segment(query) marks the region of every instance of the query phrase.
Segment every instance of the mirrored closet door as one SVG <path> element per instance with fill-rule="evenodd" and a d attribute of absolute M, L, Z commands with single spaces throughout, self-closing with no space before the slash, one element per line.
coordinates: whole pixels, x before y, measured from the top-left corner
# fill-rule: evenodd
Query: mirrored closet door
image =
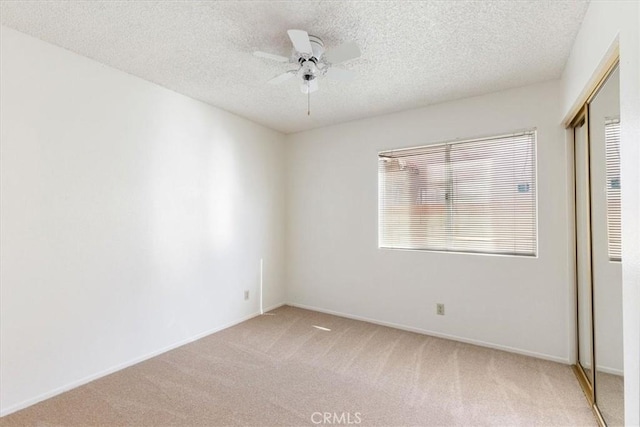
<path fill-rule="evenodd" d="M 575 212 L 576 232 L 576 261 L 577 319 L 578 348 L 577 353 L 577 363 L 586 379 L 586 386 L 590 389 L 588 394 L 592 396 L 593 374 L 592 365 L 593 343 L 592 305 L 591 268 L 590 233 L 590 219 L 589 162 L 586 117 L 582 117 L 581 121 L 574 129 L 575 153 L 575 200 L 576 208 Z"/>
<path fill-rule="evenodd" d="M 574 141 L 576 259 L 577 354 L 575 371 L 601 424 L 609 426 L 624 426 L 622 323 L 621 223 L 620 218 L 620 134 L 619 67 L 615 65 L 596 89 L 573 123 Z"/>

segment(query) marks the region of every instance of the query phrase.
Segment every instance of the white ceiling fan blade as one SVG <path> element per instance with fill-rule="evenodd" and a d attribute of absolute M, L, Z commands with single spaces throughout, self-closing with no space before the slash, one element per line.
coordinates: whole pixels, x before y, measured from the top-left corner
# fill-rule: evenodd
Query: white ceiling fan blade
<path fill-rule="evenodd" d="M 331 79 L 340 81 L 349 82 L 355 80 L 357 74 L 352 71 L 338 68 L 331 67 L 327 71 L 325 75 L 326 77 Z"/>
<path fill-rule="evenodd" d="M 253 55 L 257 57 L 273 60 L 284 63 L 289 62 L 289 58 L 283 56 L 259 51 L 255 51 L 254 53 L 253 51 Z"/>
<path fill-rule="evenodd" d="M 305 81 L 300 86 L 302 93 L 306 94 L 308 93 L 312 93 L 318 90 L 319 86 L 318 87 L 317 77 L 316 79 Z"/>
<path fill-rule="evenodd" d="M 333 64 L 337 64 L 351 60 L 357 58 L 361 56 L 361 52 L 358 46 L 355 42 L 351 41 L 352 42 L 347 42 L 341 45 L 336 48 L 330 50 L 324 54 L 324 58 L 328 61 Z"/>
<path fill-rule="evenodd" d="M 292 30 L 287 30 L 287 32 L 296 51 L 303 54 L 313 55 L 312 47 L 310 42 L 309 37 L 307 32 L 302 30 Z"/>
<path fill-rule="evenodd" d="M 268 83 L 273 84 L 278 84 L 288 80 L 293 77 L 296 73 L 296 71 L 294 70 L 290 70 L 269 80 Z"/>

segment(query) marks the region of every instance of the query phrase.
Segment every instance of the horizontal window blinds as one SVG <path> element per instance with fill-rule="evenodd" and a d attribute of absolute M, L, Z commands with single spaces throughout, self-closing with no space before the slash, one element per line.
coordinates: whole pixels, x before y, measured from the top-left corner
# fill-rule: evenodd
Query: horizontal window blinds
<path fill-rule="evenodd" d="M 513 135 L 421 147 L 404 150 L 379 152 L 379 246 L 384 248 L 413 249 L 535 256 L 537 251 L 536 206 L 536 138 L 535 131 Z"/>
<path fill-rule="evenodd" d="M 619 119 L 608 119 L 605 123 L 606 170 L 606 177 L 607 217 L 608 249 L 609 259 L 613 261 L 621 261 L 621 193 L 620 170 L 620 123 Z"/>

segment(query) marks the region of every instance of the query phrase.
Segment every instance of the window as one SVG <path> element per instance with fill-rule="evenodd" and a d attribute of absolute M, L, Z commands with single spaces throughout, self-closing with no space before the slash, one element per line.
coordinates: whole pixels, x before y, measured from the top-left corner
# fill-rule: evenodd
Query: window
<path fill-rule="evenodd" d="M 605 123 L 606 170 L 607 225 L 608 241 L 608 254 L 611 261 L 621 261 L 621 194 L 620 171 L 620 121 L 617 119 L 608 119 Z"/>
<path fill-rule="evenodd" d="M 379 186 L 379 247 L 384 248 L 430 250 L 535 256 L 537 251 L 536 206 L 536 135 L 535 130 L 512 135 L 433 145 L 415 148 L 380 152 L 378 156 Z"/>

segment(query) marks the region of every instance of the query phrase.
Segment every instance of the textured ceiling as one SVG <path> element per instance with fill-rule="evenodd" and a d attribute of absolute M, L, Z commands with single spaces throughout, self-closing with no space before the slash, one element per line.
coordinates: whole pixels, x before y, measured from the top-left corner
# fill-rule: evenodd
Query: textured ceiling
<path fill-rule="evenodd" d="M 424 2 L 402 1 L 377 2 L 369 1 L 165 1 L 3 1 L 0 8 L 1 22 L 5 25 L 270 127 L 288 133 L 553 79 L 559 78 L 588 4 L 583 1 L 452 1 Z M 294 79 L 277 86 L 266 84 L 267 80 L 291 68 L 291 64 L 283 64 L 252 56 L 252 51 L 259 50 L 288 56 L 291 48 L 287 29 L 303 29 L 324 39 L 326 49 L 354 39 L 360 46 L 363 56 L 343 65 L 357 73 L 357 80 L 350 83 L 320 80 L 320 90 L 311 96 L 311 117 L 306 114 L 307 100 Z"/>

